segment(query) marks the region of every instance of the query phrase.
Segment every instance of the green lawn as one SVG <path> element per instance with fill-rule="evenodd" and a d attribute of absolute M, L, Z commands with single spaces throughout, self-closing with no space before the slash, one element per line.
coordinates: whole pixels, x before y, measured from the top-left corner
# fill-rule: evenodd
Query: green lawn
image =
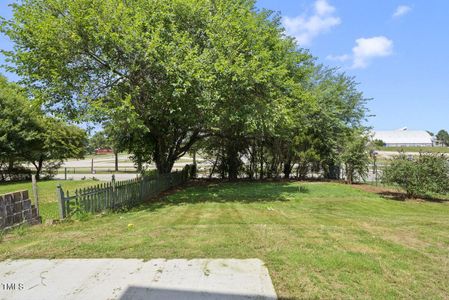
<path fill-rule="evenodd" d="M 65 191 L 73 192 L 75 189 L 87 187 L 98 184 L 98 181 L 88 180 L 44 180 L 38 182 L 39 206 L 40 214 L 44 220 L 47 219 L 55 219 L 59 218 L 58 211 L 58 207 L 56 201 L 56 188 L 59 183 Z M 34 197 L 32 191 L 32 186 L 31 182 L 20 182 L 16 183 L 0 183 L 0 194 L 4 194 L 17 191 L 28 190 L 31 198 L 34 202 Z"/>
<path fill-rule="evenodd" d="M 378 147 L 377 150 L 384 151 L 398 152 L 402 151 L 407 152 L 421 152 L 440 153 L 449 153 L 449 147 Z"/>
<path fill-rule="evenodd" d="M 128 258 L 260 258 L 266 263 L 277 292 L 280 298 L 307 299 L 319 298 L 326 299 L 368 298 L 385 299 L 447 299 L 449 292 L 449 203 L 436 203 L 409 201 L 404 202 L 384 199 L 376 195 L 343 185 L 327 183 L 224 183 L 189 188 L 167 197 L 128 212 L 92 217 L 85 221 L 73 221 L 53 226 L 39 226 L 17 230 L 5 236 L 0 244 L 0 260 L 11 258 L 123 257 Z M 128 229 L 128 224 L 135 225 Z"/>

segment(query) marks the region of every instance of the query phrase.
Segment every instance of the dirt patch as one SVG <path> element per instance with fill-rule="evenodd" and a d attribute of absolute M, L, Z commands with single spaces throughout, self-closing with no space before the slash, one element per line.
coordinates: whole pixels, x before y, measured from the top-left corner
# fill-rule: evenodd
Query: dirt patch
<path fill-rule="evenodd" d="M 379 194 L 382 193 L 399 193 L 398 190 L 381 186 L 377 186 L 365 184 L 354 184 L 350 186 L 363 191 Z"/>
<path fill-rule="evenodd" d="M 394 188 L 390 188 L 382 186 L 376 186 L 365 184 L 353 184 L 352 187 L 363 191 L 377 194 L 386 199 L 400 201 L 428 202 L 439 202 L 437 203 L 449 202 L 448 198 L 437 197 L 433 197 L 411 198 L 407 198 L 406 193 Z"/>
<path fill-rule="evenodd" d="M 384 198 L 392 200 L 400 201 L 411 200 L 411 199 L 407 199 L 406 194 L 406 193 L 396 190 L 398 189 L 383 187 L 385 186 L 376 186 L 365 184 L 353 184 L 352 187 L 366 192 L 373 193 L 379 195 Z M 421 200 L 419 199 L 412 199 L 414 200 Z"/>

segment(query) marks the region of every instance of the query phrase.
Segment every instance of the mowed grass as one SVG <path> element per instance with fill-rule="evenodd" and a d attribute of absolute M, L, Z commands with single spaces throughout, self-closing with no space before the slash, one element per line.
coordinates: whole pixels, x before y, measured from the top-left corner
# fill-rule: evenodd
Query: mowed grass
<path fill-rule="evenodd" d="M 69 191 L 69 192 L 73 193 L 75 189 L 89 187 L 98 184 L 98 181 L 88 180 L 43 180 L 37 182 L 39 199 L 39 208 L 40 214 L 44 220 L 47 219 L 59 219 L 58 210 L 58 206 L 56 198 L 56 189 L 59 183 L 65 192 Z M 0 183 L 0 195 L 23 190 L 28 190 L 30 197 L 34 202 L 34 198 L 32 190 L 32 182 L 18 182 L 16 183 Z"/>
<path fill-rule="evenodd" d="M 384 199 L 374 194 L 336 183 L 224 183 L 191 187 L 128 212 L 90 217 L 87 221 L 74 221 L 52 226 L 38 226 L 12 232 L 4 236 L 0 248 L 0 260 L 20 258 L 100 258 L 104 257 L 137 258 L 261 258 L 266 264 L 279 297 L 289 299 L 354 299 L 365 298 L 388 299 L 447 299 L 449 294 L 449 204 L 409 201 L 404 202 Z"/>

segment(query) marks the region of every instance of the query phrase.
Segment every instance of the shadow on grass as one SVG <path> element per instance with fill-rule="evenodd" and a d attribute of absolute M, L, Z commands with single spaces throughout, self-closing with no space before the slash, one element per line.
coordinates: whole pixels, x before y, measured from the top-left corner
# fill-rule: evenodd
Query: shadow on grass
<path fill-rule="evenodd" d="M 382 198 L 390 200 L 401 201 L 405 201 L 407 198 L 405 193 L 399 192 L 385 191 L 383 192 L 378 192 L 377 194 L 381 196 Z"/>
<path fill-rule="evenodd" d="M 249 181 L 237 182 L 209 181 L 196 181 L 183 186 L 171 189 L 163 193 L 156 198 L 151 199 L 138 208 L 153 211 L 168 206 L 184 204 L 211 203 L 233 203 L 231 202 L 246 203 L 281 202 L 290 200 L 289 196 L 300 193 L 303 194 L 310 193 L 306 187 L 292 184 L 288 182 L 247 182 Z"/>
<path fill-rule="evenodd" d="M 381 196 L 386 199 L 398 201 L 414 200 L 419 201 L 423 201 L 439 203 L 444 203 L 449 202 L 448 198 L 437 197 L 433 196 L 421 196 L 417 198 L 411 198 L 407 197 L 406 193 L 402 192 L 398 192 L 387 191 L 378 193 Z"/>
<path fill-rule="evenodd" d="M 405 201 L 409 200 L 414 201 L 430 202 L 441 203 L 445 203 L 449 202 L 449 196 L 439 195 L 435 196 L 435 195 L 422 196 L 415 198 L 406 197 L 408 196 L 405 192 L 393 187 L 378 186 L 363 184 L 354 184 L 353 187 L 357 188 L 366 192 L 373 193 L 378 195 L 383 198 L 388 200 L 401 201 Z"/>

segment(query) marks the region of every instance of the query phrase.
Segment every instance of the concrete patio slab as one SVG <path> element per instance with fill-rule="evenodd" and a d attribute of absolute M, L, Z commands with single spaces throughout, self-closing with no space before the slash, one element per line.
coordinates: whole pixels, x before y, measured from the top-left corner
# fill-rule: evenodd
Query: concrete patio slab
<path fill-rule="evenodd" d="M 9 260 L 0 262 L 0 299 L 134 299 L 166 299 L 217 300 L 264 299 L 268 300 L 277 299 L 268 271 L 261 260 L 255 259 L 238 260 L 234 259 L 195 259 L 191 260 L 179 259 L 170 260 L 160 259 L 145 261 L 137 259 L 59 259 L 53 260 L 38 259 L 34 260 Z"/>

